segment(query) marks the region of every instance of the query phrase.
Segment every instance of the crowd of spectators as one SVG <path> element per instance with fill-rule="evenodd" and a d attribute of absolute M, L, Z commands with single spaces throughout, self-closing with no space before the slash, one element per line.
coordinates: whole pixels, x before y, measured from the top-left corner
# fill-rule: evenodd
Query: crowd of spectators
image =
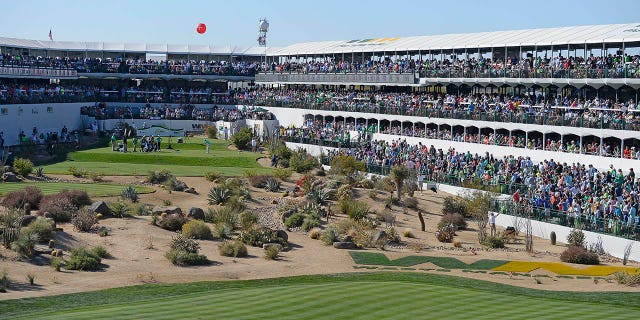
<path fill-rule="evenodd" d="M 551 159 L 536 163 L 528 157 L 507 156 L 499 159 L 488 153 L 483 155 L 458 152 L 454 149 L 444 150 L 421 144 L 411 145 L 404 140 L 399 139 L 390 142 L 380 141 L 367 141 L 349 148 L 335 149 L 326 153 L 325 161 L 329 161 L 338 154 L 350 155 L 363 162 L 368 166 L 387 168 L 386 173 L 393 165 L 405 165 L 414 170 L 428 181 L 455 181 L 461 184 L 466 181 L 473 181 L 488 185 L 503 185 L 509 193 L 517 193 L 516 201 L 536 210 L 542 220 L 546 220 L 559 215 L 567 219 L 570 224 L 575 227 L 620 235 L 632 233 L 637 236 L 640 226 L 638 211 L 640 184 L 632 168 L 625 174 L 621 168 L 614 168 L 612 164 L 608 170 L 597 170 L 594 166 L 577 163 L 560 163 Z"/>
<path fill-rule="evenodd" d="M 165 105 L 155 105 L 147 104 L 143 107 L 137 106 L 110 106 L 106 103 L 98 103 L 92 106 L 85 106 L 81 107 L 81 114 L 90 116 L 99 119 L 138 119 L 161 120 L 174 120 L 225 121 L 235 121 L 243 119 L 257 119 L 270 120 L 274 119 L 274 115 L 265 110 L 229 108 L 215 105 L 210 107 L 197 107 L 191 104 Z"/>
<path fill-rule="evenodd" d="M 634 100 L 620 101 L 614 99 L 597 97 L 590 99 L 558 96 L 554 97 L 532 96 L 509 96 L 498 94 L 473 94 L 465 95 L 425 93 L 419 92 L 408 93 L 404 92 L 327 91 L 307 89 L 278 89 L 259 88 L 236 93 L 237 102 L 246 104 L 279 106 L 326 110 L 364 112 L 462 119 L 541 124 L 582 127 L 640 130 L 640 109 Z"/>
<path fill-rule="evenodd" d="M 143 74 L 172 74 L 185 75 L 189 74 L 204 75 L 253 76 L 259 67 L 259 63 L 240 61 L 225 61 L 182 59 L 170 59 L 161 61 L 138 58 L 131 58 L 125 59 L 121 58 L 81 58 L 59 57 L 48 57 L 4 54 L 0 53 L 0 66 L 6 66 L 32 68 L 67 69 L 73 69 L 81 73 L 120 73 Z"/>

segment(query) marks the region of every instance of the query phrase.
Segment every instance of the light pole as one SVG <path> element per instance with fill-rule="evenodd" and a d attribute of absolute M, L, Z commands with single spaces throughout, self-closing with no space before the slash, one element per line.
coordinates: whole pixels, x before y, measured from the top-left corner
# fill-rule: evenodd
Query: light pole
<path fill-rule="evenodd" d="M 264 47 L 264 60 L 265 66 L 267 63 L 267 33 L 269 29 L 269 23 L 267 19 L 263 18 L 259 20 L 259 26 L 258 24 L 259 30 L 258 45 Z"/>

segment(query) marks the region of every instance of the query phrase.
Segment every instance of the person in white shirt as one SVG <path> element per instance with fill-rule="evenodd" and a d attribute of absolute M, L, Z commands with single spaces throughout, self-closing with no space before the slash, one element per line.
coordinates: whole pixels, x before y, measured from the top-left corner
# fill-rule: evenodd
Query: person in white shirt
<path fill-rule="evenodd" d="M 491 236 L 495 236 L 496 234 L 496 217 L 501 214 L 500 213 L 496 214 L 492 212 L 490 212 L 488 218 L 489 216 L 489 221 L 491 233 Z"/>

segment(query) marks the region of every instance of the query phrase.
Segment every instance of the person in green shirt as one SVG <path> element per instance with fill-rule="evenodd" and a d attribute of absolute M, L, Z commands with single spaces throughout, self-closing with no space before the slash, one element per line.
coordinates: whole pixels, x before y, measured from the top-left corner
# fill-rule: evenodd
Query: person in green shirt
<path fill-rule="evenodd" d="M 111 139 L 112 151 L 116 151 L 117 138 L 116 137 L 115 132 L 114 132 L 111 137 Z"/>
<path fill-rule="evenodd" d="M 156 139 L 157 144 L 156 149 L 156 151 L 160 151 L 161 147 L 161 143 L 162 139 L 160 136 L 157 136 Z"/>
<path fill-rule="evenodd" d="M 137 136 L 134 136 L 132 140 L 133 146 L 133 152 L 136 152 L 138 144 L 138 140 Z"/>

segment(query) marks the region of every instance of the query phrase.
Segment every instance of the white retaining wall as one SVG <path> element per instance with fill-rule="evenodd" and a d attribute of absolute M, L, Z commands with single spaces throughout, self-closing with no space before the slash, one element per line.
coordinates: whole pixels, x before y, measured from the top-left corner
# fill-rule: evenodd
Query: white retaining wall
<path fill-rule="evenodd" d="M 88 103 L 52 103 L 50 104 L 28 104 L 0 105 L 0 111 L 6 111 L 6 114 L 0 112 L 0 131 L 4 132 L 5 146 L 15 145 L 19 144 L 18 135 L 22 129 L 29 138 L 35 125 L 39 133 L 54 132 L 60 133 L 61 129 L 66 125 L 69 131 L 82 129 L 82 123 L 80 113 L 80 108 Z"/>

